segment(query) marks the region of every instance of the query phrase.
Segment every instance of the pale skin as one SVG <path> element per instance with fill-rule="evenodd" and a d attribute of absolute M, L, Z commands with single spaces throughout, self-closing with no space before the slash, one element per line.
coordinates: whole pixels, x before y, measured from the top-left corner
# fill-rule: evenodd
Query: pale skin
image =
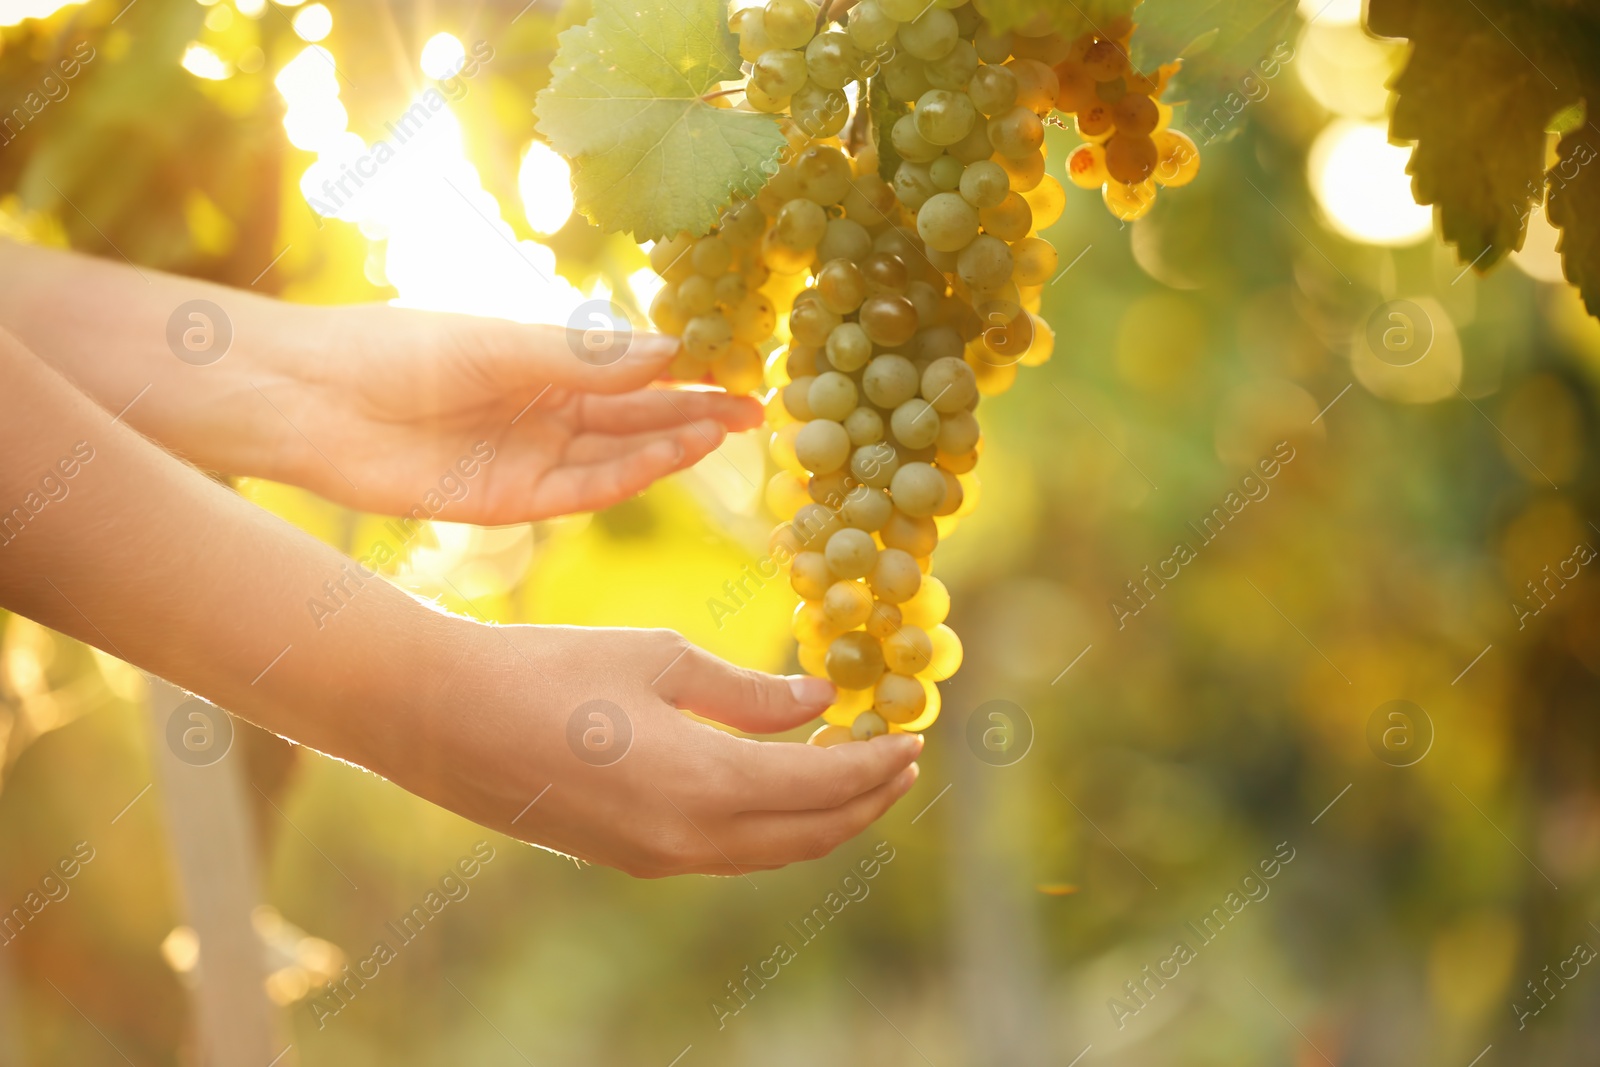
<path fill-rule="evenodd" d="M 639 334 L 622 361 L 600 368 L 576 358 L 567 330 L 380 307 L 313 308 L 75 255 L 0 243 L 0 520 L 20 504 L 28 516 L 0 534 L 0 605 L 116 655 L 287 738 L 379 773 L 414 793 L 486 826 L 566 854 L 642 876 L 749 873 L 823 855 L 877 819 L 915 783 L 920 737 L 899 734 L 827 749 L 739 737 L 688 718 L 681 708 L 752 734 L 780 732 L 813 720 L 835 696 L 829 682 L 745 671 L 694 647 L 672 631 L 491 625 L 448 614 L 374 578 L 320 626 L 305 602 L 351 571 L 350 560 L 195 470 L 275 478 L 364 511 L 405 513 L 481 440 L 496 452 L 439 518 L 487 524 L 515 523 L 612 505 L 706 456 L 728 433 L 757 426 L 760 407 L 748 399 L 657 386 L 673 343 Z M 235 336 L 225 357 L 205 367 L 182 362 L 167 348 L 166 325 L 174 307 L 200 297 L 225 309 Z M 632 721 L 633 744 L 621 761 L 599 768 L 579 759 L 565 741 L 568 718 L 581 703 L 610 700 Z M 83 442 L 93 458 L 61 465 Z"/>

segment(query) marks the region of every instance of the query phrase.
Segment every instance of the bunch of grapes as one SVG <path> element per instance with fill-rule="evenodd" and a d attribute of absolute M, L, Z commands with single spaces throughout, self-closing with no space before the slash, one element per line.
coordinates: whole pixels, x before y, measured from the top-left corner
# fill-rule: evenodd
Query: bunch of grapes
<path fill-rule="evenodd" d="M 1174 109 L 1159 100 L 1176 65 L 1164 66 L 1150 76 L 1131 67 L 1126 49 L 1134 26 L 1125 16 L 1100 32 L 1085 34 L 1073 41 L 1054 69 L 1058 79 L 1057 109 L 1074 115 L 1076 132 L 1085 141 L 1068 156 L 1067 171 L 1071 182 L 1084 189 L 1101 188 L 1106 206 L 1119 220 L 1132 221 L 1144 216 L 1154 204 L 1158 184 L 1177 188 L 1191 181 L 1199 169 L 1199 153 L 1192 139 L 1170 127 Z"/>
<path fill-rule="evenodd" d="M 1067 194 L 1046 169 L 1044 130 L 1049 115 L 1067 102 L 1097 138 L 1084 146 L 1115 159 L 1106 189 L 1118 186 L 1128 154 L 1151 157 L 1138 182 L 1148 181 L 1164 158 L 1154 136 L 1168 134 L 1158 97 L 1167 75 L 1145 80 L 1126 64 L 1126 35 L 1093 34 L 1072 42 L 1050 32 L 996 32 L 972 2 L 946 0 L 860 0 L 842 26 L 824 22 L 810 0 L 773 0 L 735 13 L 730 21 L 750 70 L 743 101 L 783 122 L 790 149 L 761 192 L 730 207 L 711 236 L 662 241 L 649 256 L 666 283 L 650 309 L 658 328 L 684 338 L 674 373 L 744 392 L 764 387 L 774 473 L 766 488 L 766 505 L 782 520 L 770 544 L 801 600 L 792 619 L 802 669 L 836 682 L 840 696 L 811 740 L 822 745 L 929 727 L 940 713 L 938 683 L 961 666 L 962 643 L 946 624 L 950 594 L 931 570 L 934 549 L 976 505 L 982 434 L 974 413 L 980 399 L 1009 389 L 1020 367 L 1041 365 L 1053 354 L 1054 334 L 1038 315 L 1041 291 L 1059 267 L 1056 250 L 1037 234 L 1060 218 Z M 1130 103 L 1097 128 L 1078 92 L 1084 70 L 1095 98 L 1112 110 L 1134 96 L 1155 110 L 1148 119 Z"/>

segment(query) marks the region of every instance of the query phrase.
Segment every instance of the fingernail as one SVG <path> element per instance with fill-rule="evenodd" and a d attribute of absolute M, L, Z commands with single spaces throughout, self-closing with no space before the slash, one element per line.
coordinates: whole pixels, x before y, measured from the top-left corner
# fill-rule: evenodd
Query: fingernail
<path fill-rule="evenodd" d="M 681 345 L 681 340 L 676 337 L 653 333 L 635 334 L 634 343 L 643 345 L 639 354 L 648 359 L 664 359 L 675 355 Z"/>
<path fill-rule="evenodd" d="M 826 679 L 808 675 L 793 675 L 786 678 L 794 700 L 803 706 L 825 707 L 834 700 L 836 691 L 834 685 Z"/>

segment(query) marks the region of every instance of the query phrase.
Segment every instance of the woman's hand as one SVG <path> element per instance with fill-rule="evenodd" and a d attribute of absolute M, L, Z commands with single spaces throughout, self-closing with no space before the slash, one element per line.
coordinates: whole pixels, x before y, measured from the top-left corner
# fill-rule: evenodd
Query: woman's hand
<path fill-rule="evenodd" d="M 375 512 L 404 514 L 434 495 L 427 517 L 488 524 L 511 523 L 606 507 L 636 494 L 660 477 L 691 465 L 719 446 L 726 433 L 758 426 L 761 407 L 751 399 L 657 386 L 677 346 L 674 339 L 635 333 L 623 356 L 603 366 L 587 362 L 581 334 L 566 329 L 382 306 L 321 307 L 287 304 L 252 293 L 65 253 L 0 242 L 0 322 L 107 409 L 182 457 L 207 470 L 265 477 L 307 487 L 336 502 Z M 177 353 L 171 324 L 185 337 L 194 300 L 208 301 L 198 335 L 216 349 Z M 494 450 L 494 459 L 471 477 L 463 495 L 439 494 L 441 482 L 463 483 L 460 467 L 482 441 Z"/>
<path fill-rule="evenodd" d="M 376 769 L 407 788 L 485 825 L 553 850 L 645 877 L 690 873 L 738 875 L 823 856 L 864 829 L 912 787 L 922 741 L 918 735 L 894 735 L 830 748 L 742 739 L 689 718 L 679 707 L 756 734 L 786 730 L 816 718 L 835 695 L 831 683 L 808 676 L 784 678 L 736 668 L 688 643 L 671 631 L 553 627 L 489 627 L 472 623 L 470 663 L 422 716 L 431 734 L 398 738 Z"/>

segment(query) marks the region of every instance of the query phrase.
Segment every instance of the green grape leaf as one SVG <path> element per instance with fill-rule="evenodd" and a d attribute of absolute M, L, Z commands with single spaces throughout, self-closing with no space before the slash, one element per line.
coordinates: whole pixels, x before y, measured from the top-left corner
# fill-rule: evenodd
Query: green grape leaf
<path fill-rule="evenodd" d="M 1548 172 L 1549 192 L 1547 216 L 1561 231 L 1559 246 L 1566 278 L 1578 288 L 1590 313 L 1600 318 L 1600 164 L 1596 163 L 1597 154 L 1593 128 L 1581 127 L 1568 133 L 1561 141 L 1557 162 Z"/>
<path fill-rule="evenodd" d="M 735 197 L 755 194 L 774 170 L 786 141 L 773 117 L 715 107 L 702 98 L 720 82 L 740 77 L 740 58 L 720 0 L 596 0 L 594 18 L 561 34 L 552 83 L 538 95 L 534 109 L 541 134 L 572 163 L 575 199 L 580 210 L 604 230 L 631 232 L 637 240 L 656 239 L 686 231 L 695 234 L 710 232 L 721 210 Z"/>
<path fill-rule="evenodd" d="M 1043 19 L 1056 31 L 1071 38 L 1095 30 L 1120 16 L 1133 16 L 1138 0 L 1075 0 L 1050 3 L 1039 0 L 978 0 L 975 6 L 997 29 L 1006 30 L 1029 25 Z"/>
<path fill-rule="evenodd" d="M 1408 169 L 1418 203 L 1435 205 L 1444 239 L 1456 245 L 1461 260 L 1484 270 L 1523 244 L 1528 214 L 1544 198 L 1547 125 L 1583 95 L 1571 42 L 1586 37 L 1568 8 L 1539 0 L 1479 0 L 1463 7 L 1452 0 L 1370 0 L 1369 25 L 1375 34 L 1408 36 L 1412 53 L 1393 87 L 1398 96 L 1389 128 L 1391 141 L 1415 143 Z"/>
<path fill-rule="evenodd" d="M 1135 13 L 1137 28 L 1132 41 L 1135 65 L 1151 72 L 1161 64 L 1182 58 L 1182 66 L 1170 83 L 1164 98 L 1169 102 L 1188 101 L 1191 128 L 1202 143 L 1233 135 L 1242 125 L 1238 117 L 1277 88 L 1273 83 L 1294 60 L 1292 23 L 1296 0 L 1146 0 Z"/>

